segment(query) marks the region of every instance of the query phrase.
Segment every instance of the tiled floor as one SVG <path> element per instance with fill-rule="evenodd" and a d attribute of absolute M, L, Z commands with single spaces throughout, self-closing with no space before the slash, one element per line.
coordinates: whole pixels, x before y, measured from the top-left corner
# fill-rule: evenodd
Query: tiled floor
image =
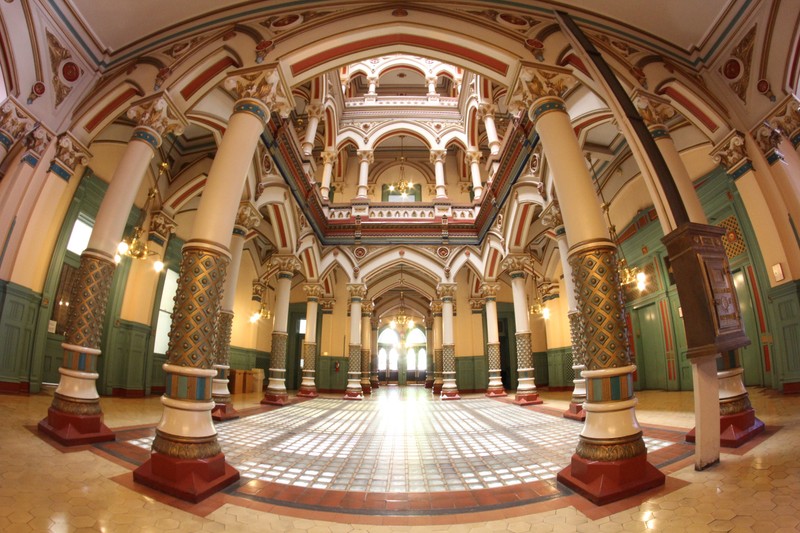
<path fill-rule="evenodd" d="M 599 508 L 574 495 L 559 492 L 555 499 L 529 488 L 548 486 L 560 490 L 549 476 L 569 456 L 580 425 L 545 414 L 565 408 L 569 393 L 542 393 L 545 404 L 537 408 L 521 408 L 473 395 L 463 402 L 429 402 L 423 389 L 385 390 L 372 401 L 344 402 L 331 398 L 304 402 L 219 425 L 220 439 L 228 460 L 244 473 L 240 485 L 194 506 L 132 484 L 131 462 L 147 456 L 146 450 L 124 442 L 105 451 L 89 447 L 66 453 L 37 437 L 30 429 L 44 415 L 51 398 L 47 395 L 0 396 L 7 424 L 0 437 L 0 531 L 307 531 L 311 532 L 423 530 L 428 531 L 614 531 L 651 529 L 661 531 L 794 531 L 800 523 L 800 409 L 800 397 L 782 396 L 764 390 L 750 390 L 759 417 L 768 425 L 767 435 L 754 444 L 723 455 L 721 464 L 704 472 L 694 472 L 690 459 L 681 460 L 674 429 L 692 426 L 691 393 L 640 392 L 639 421 L 655 429 L 646 431 L 651 461 L 657 458 L 669 475 L 666 487 Z M 102 399 L 108 426 L 152 426 L 161 415 L 158 399 Z M 485 512 L 438 513 L 436 494 L 458 505 L 485 506 Z M 237 409 L 260 411 L 256 394 L 236 398 Z M 148 428 L 120 434 L 146 440 Z M 403 516 L 402 509 L 416 509 L 417 515 Z M 125 457 L 124 450 L 139 450 Z"/>

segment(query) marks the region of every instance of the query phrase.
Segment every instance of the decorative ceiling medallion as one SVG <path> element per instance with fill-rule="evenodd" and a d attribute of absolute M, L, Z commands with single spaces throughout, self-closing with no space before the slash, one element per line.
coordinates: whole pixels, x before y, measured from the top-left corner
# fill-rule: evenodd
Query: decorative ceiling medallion
<path fill-rule="evenodd" d="M 354 256 L 359 260 L 364 258 L 367 254 L 367 249 L 362 246 L 358 246 L 360 247 L 356 247 L 353 251 Z"/>
<path fill-rule="evenodd" d="M 408 16 L 408 11 L 402 8 L 399 8 L 392 11 L 392 16 L 399 17 L 404 17 Z"/>
<path fill-rule="evenodd" d="M 720 70 L 724 77 L 731 81 L 730 85 L 732 89 L 742 101 L 746 103 L 746 95 L 750 77 L 751 63 L 757 26 L 753 27 L 732 51 L 731 56 L 723 65 Z"/>
<path fill-rule="evenodd" d="M 53 34 L 46 30 L 51 67 L 53 85 L 55 93 L 55 106 L 59 106 L 71 91 L 74 83 L 79 79 L 83 72 L 77 64 L 72 59 L 72 55 L 66 48 L 61 45 Z"/>
<path fill-rule="evenodd" d="M 450 252 L 449 248 L 444 246 L 441 246 L 437 248 L 436 252 L 438 256 L 442 259 L 446 259 L 450 254 Z"/>

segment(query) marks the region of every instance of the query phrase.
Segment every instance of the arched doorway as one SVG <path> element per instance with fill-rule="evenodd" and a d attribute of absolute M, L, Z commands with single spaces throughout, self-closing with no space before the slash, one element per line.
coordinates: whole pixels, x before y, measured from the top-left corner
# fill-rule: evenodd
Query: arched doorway
<path fill-rule="evenodd" d="M 428 372 L 427 363 L 427 336 L 423 327 L 418 326 L 407 329 L 398 329 L 397 325 L 385 325 L 379 332 L 378 341 L 378 373 L 380 381 L 388 384 L 395 383 L 399 385 L 404 385 L 414 383 L 424 383 Z"/>

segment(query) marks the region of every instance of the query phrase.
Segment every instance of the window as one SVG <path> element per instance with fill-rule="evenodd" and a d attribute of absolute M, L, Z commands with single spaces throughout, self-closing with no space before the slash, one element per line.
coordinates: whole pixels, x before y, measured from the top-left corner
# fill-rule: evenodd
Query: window
<path fill-rule="evenodd" d="M 427 352 L 425 348 L 420 348 L 420 349 L 417 355 L 417 369 L 422 370 L 427 370 Z"/>
<path fill-rule="evenodd" d="M 381 332 L 378 338 L 378 344 L 383 345 L 396 346 L 399 342 L 399 338 L 397 333 L 392 329 L 387 327 L 383 332 Z"/>
<path fill-rule="evenodd" d="M 420 328 L 414 328 L 407 334 L 406 339 L 406 345 L 409 346 L 425 345 L 427 341 L 426 340 L 426 336 Z"/>
<path fill-rule="evenodd" d="M 166 354 L 169 343 L 169 333 L 171 325 L 171 315 L 174 308 L 174 298 L 177 292 L 178 284 L 178 272 L 170 269 L 166 270 L 164 283 L 160 301 L 156 327 L 154 353 Z"/>
<path fill-rule="evenodd" d="M 394 371 L 398 371 L 398 361 L 399 355 L 397 349 L 392 348 L 389 354 L 389 370 Z"/>
<path fill-rule="evenodd" d="M 305 335 L 306 331 L 306 319 L 302 317 L 299 321 L 298 328 L 298 334 Z"/>
<path fill-rule="evenodd" d="M 67 250 L 77 255 L 80 255 L 87 248 L 92 231 L 93 225 L 80 218 L 78 218 L 75 222 L 67 244 Z"/>
<path fill-rule="evenodd" d="M 388 362 L 387 357 L 387 353 L 385 348 L 381 348 L 378 353 L 378 369 L 386 371 Z"/>
<path fill-rule="evenodd" d="M 411 348 L 407 351 L 406 358 L 407 371 L 413 371 L 417 370 L 415 349 Z"/>

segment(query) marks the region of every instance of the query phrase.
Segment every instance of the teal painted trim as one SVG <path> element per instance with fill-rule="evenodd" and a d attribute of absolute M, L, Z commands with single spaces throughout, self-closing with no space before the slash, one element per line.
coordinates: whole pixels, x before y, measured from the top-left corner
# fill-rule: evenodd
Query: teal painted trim
<path fill-rule="evenodd" d="M 131 139 L 134 140 L 139 140 L 149 144 L 154 151 L 158 149 L 161 141 L 157 136 L 146 130 L 140 128 L 136 128 L 133 133 Z"/>
<path fill-rule="evenodd" d="M 655 139 L 664 138 L 668 138 L 670 137 L 669 133 L 666 129 L 660 128 L 652 130 L 651 131 L 651 136 Z"/>
<path fill-rule="evenodd" d="M 162 246 L 165 244 L 165 240 L 156 234 L 151 232 L 148 236 L 148 242 L 153 242 L 160 246 Z"/>
<path fill-rule="evenodd" d="M 26 163 L 32 167 L 36 167 L 38 165 L 39 159 L 35 156 L 29 152 L 22 157 L 22 162 Z"/>
<path fill-rule="evenodd" d="M 4 132 L 0 130 L 0 144 L 4 145 L 8 150 L 12 145 L 14 141 L 11 137 L 7 136 Z"/>
<path fill-rule="evenodd" d="M 455 357 L 456 375 L 456 380 L 459 391 L 485 391 L 488 386 L 488 363 L 486 355 L 479 355 L 475 356 L 463 356 Z"/>
<path fill-rule="evenodd" d="M 0 280 L 0 344 L 0 381 L 14 383 L 29 383 L 30 377 L 31 357 L 41 301 L 41 295 L 27 288 L 11 282 Z"/>
<path fill-rule="evenodd" d="M 555 100 L 551 99 L 538 106 L 532 110 L 529 114 L 531 121 L 535 123 L 538 118 L 543 114 L 550 111 L 559 111 L 566 112 L 566 107 L 563 101 Z"/>
<path fill-rule="evenodd" d="M 798 131 L 798 133 L 791 138 L 790 141 L 795 148 L 797 148 L 800 144 L 800 131 Z"/>
<path fill-rule="evenodd" d="M 248 113 L 253 115 L 260 119 L 262 123 L 266 123 L 269 119 L 267 112 L 265 111 L 263 107 L 248 101 L 242 102 L 236 104 L 234 108 L 234 113 L 240 113 L 238 112 Z"/>
<path fill-rule="evenodd" d="M 572 369 L 572 350 L 571 346 L 548 349 L 544 356 L 546 359 L 546 364 L 548 369 L 547 384 L 550 387 L 573 387 L 574 373 Z M 539 384 L 539 379 L 537 375 L 536 379 L 537 387 Z"/>
<path fill-rule="evenodd" d="M 235 226 L 232 232 L 233 235 L 246 236 L 246 230 L 242 228 Z"/>
<path fill-rule="evenodd" d="M 745 163 L 729 174 L 730 178 L 735 181 L 736 180 L 745 174 L 749 171 L 753 169 L 752 163 L 748 159 Z"/>
<path fill-rule="evenodd" d="M 768 156 L 767 157 L 767 162 L 771 165 L 779 161 L 783 161 L 783 156 L 776 150 L 772 150 Z"/>
<path fill-rule="evenodd" d="M 773 353 L 773 363 L 777 376 L 773 383 L 773 388 L 783 388 L 783 384 L 800 382 L 800 357 L 798 357 L 798 347 L 800 347 L 800 281 L 795 280 L 772 288 L 767 292 L 770 305 L 774 312 L 775 321 L 774 328 L 776 349 Z"/>
<path fill-rule="evenodd" d="M 61 178 L 65 181 L 69 181 L 72 175 L 72 172 L 65 168 L 54 160 L 51 164 L 48 170 Z"/>

